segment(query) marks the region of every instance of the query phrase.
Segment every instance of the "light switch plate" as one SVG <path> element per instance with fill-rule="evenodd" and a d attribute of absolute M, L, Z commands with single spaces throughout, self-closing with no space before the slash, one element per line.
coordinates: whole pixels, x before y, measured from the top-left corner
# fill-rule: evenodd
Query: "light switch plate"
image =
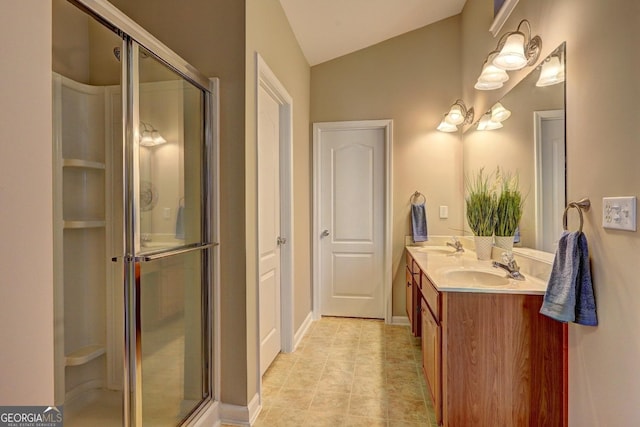
<path fill-rule="evenodd" d="M 439 209 L 439 217 L 440 219 L 444 219 L 448 218 L 448 206 L 440 206 Z"/>
<path fill-rule="evenodd" d="M 635 195 L 630 197 L 603 197 L 603 228 L 631 231 L 636 231 L 636 199 Z"/>

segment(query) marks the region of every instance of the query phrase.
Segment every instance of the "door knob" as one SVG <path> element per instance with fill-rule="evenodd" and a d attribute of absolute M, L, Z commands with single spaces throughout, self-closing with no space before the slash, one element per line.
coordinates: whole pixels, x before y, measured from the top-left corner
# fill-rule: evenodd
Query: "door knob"
<path fill-rule="evenodd" d="M 330 235 L 330 232 L 326 229 L 322 231 L 321 236 L 322 237 L 326 237 Z"/>
<path fill-rule="evenodd" d="M 279 236 L 277 239 L 277 245 L 282 245 L 286 244 L 287 240 L 288 239 Z"/>

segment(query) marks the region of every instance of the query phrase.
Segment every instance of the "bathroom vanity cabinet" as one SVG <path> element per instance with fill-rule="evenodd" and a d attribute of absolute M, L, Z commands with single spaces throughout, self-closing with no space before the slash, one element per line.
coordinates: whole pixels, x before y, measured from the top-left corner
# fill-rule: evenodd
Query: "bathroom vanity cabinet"
<path fill-rule="evenodd" d="M 475 290 L 464 292 L 444 291 L 436 286 L 425 272 L 419 269 L 423 370 L 439 425 L 451 427 L 482 426 L 566 426 L 566 326 L 538 313 L 543 295 Z"/>

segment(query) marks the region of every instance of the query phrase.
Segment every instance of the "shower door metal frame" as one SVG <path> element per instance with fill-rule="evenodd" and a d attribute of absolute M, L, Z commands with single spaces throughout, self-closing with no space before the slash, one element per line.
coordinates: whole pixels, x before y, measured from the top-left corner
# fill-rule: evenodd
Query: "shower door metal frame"
<path fill-rule="evenodd" d="M 122 70 L 123 134 L 123 198 L 124 214 L 123 247 L 125 303 L 124 338 L 123 426 L 128 427 L 142 426 L 141 331 L 139 282 L 136 278 L 136 263 L 192 251 L 202 251 L 202 281 L 205 285 L 202 290 L 203 348 L 203 399 L 184 422 L 188 424 L 219 399 L 219 358 L 213 355 L 218 354 L 219 334 L 215 332 L 219 327 L 219 300 L 218 296 L 219 270 L 219 249 L 216 242 L 219 235 L 218 146 L 219 80 L 207 78 L 145 30 L 105 0 L 68 0 L 110 28 L 124 39 L 121 51 Z M 203 115 L 202 187 L 203 197 L 201 244 L 180 246 L 154 255 L 136 256 L 136 225 L 138 204 L 135 175 L 135 124 L 137 120 L 138 94 L 137 70 L 138 46 L 142 46 L 162 63 L 201 90 L 204 96 Z"/>

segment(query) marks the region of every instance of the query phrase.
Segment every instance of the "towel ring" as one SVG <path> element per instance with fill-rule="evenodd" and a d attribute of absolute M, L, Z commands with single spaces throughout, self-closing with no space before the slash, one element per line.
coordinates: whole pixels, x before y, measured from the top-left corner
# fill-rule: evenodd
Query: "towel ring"
<path fill-rule="evenodd" d="M 566 207 L 564 211 L 563 218 L 563 230 L 568 231 L 567 222 L 567 214 L 570 208 L 574 208 L 578 210 L 580 223 L 579 224 L 579 232 L 582 232 L 584 220 L 583 215 L 583 210 L 588 211 L 590 207 L 590 200 L 587 198 L 574 202 L 570 202 Z"/>
<path fill-rule="evenodd" d="M 419 202 L 420 200 L 420 198 L 422 198 L 422 202 L 420 203 L 426 203 L 426 197 L 421 193 L 417 191 L 415 191 L 413 195 L 410 198 L 410 202 L 413 204 L 415 204 Z"/>

